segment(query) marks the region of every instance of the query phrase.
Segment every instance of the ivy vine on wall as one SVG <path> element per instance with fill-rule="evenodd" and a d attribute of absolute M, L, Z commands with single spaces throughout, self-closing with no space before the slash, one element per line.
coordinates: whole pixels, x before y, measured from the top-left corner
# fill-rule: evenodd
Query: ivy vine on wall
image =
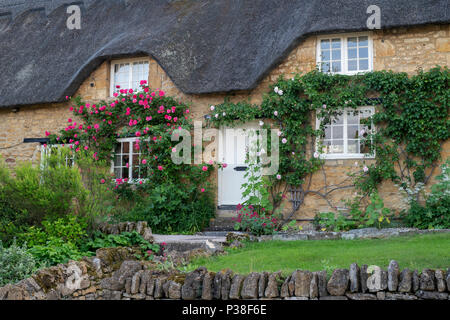
<path fill-rule="evenodd" d="M 279 188 L 283 184 L 290 187 L 294 209 L 287 218 L 291 217 L 303 202 L 306 195 L 315 194 L 327 200 L 330 206 L 334 206 L 329 199 L 331 193 L 340 189 L 355 187 L 358 193 L 358 202 L 375 192 L 383 180 L 391 180 L 410 193 L 412 189 L 425 185 L 429 182 L 441 158 L 442 144 L 450 137 L 449 104 L 449 70 L 438 66 L 426 72 L 421 71 L 410 77 L 405 73 L 397 73 L 390 71 L 380 71 L 352 76 L 322 73 L 316 70 L 303 75 L 295 74 L 290 80 L 281 75 L 277 82 L 270 86 L 270 91 L 264 95 L 261 104 L 257 105 L 244 101 L 233 103 L 227 98 L 224 103 L 215 106 L 209 117 L 211 126 L 230 125 L 241 122 L 248 122 L 255 119 L 268 119 L 261 122 L 263 128 L 278 127 L 280 131 L 280 167 L 278 175 L 270 176 L 273 200 L 276 206 L 282 199 L 277 191 L 286 192 L 286 188 Z M 325 174 L 324 161 L 320 156 L 323 148 L 316 148 L 316 142 L 325 136 L 324 127 L 329 124 L 347 108 L 355 109 L 361 106 L 375 106 L 376 114 L 365 120 L 367 124 L 373 122 L 377 129 L 367 133 L 364 138 L 369 149 L 369 154 L 376 155 L 375 160 L 363 168 L 356 174 L 346 177 L 340 182 L 334 185 L 327 185 L 325 176 L 325 186 L 318 190 L 311 190 L 312 175 L 321 169 Z M 315 116 L 321 119 L 319 128 L 315 128 Z"/>

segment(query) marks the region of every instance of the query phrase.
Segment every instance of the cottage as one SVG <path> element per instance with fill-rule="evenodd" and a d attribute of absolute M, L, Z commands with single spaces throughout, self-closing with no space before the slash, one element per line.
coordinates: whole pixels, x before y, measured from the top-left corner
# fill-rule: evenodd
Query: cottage
<path fill-rule="evenodd" d="M 56 0 L 25 1 L 9 0 L 0 4 L 0 155 L 11 165 L 24 160 L 39 161 L 46 130 L 53 132 L 63 129 L 72 115 L 66 97 L 81 96 L 92 105 L 101 100 L 111 100 L 116 87 L 137 89 L 141 80 L 147 80 L 152 89 L 164 90 L 166 94 L 191 103 L 191 114 L 195 120 L 203 121 L 211 112 L 211 106 L 221 104 L 227 96 L 234 102 L 246 100 L 258 105 L 262 100 L 262 95 L 279 76 L 311 71 L 317 68 L 326 73 L 352 75 L 384 70 L 414 74 L 418 69 L 427 70 L 437 65 L 450 66 L 450 36 L 448 0 L 427 1 L 423 0 L 379 1 L 381 29 L 371 29 L 367 27 L 369 1 L 352 0 L 306 1 L 191 1 L 81 0 L 81 29 L 67 29 L 67 7 L 74 1 Z M 325 137 L 324 168 L 328 180 L 324 182 L 321 172 L 314 175 L 310 186 L 319 190 L 327 183 L 338 185 L 345 177 L 345 173 L 366 160 L 367 146 L 360 146 L 358 138 L 351 135 L 364 129 L 363 120 L 376 112 L 374 106 L 361 106 L 357 116 L 344 113 L 329 126 Z M 292 188 L 284 211 L 300 221 L 310 222 L 317 213 L 340 209 L 340 202 L 355 191 L 349 189 L 336 190 L 328 200 L 313 192 L 302 199 L 302 209 L 298 211 L 299 189 Z M 244 164 L 237 161 L 234 165 L 217 171 L 214 176 L 217 206 L 224 210 L 232 208 L 243 200 L 238 186 L 245 180 L 240 169 Z M 380 192 L 387 206 L 395 208 L 400 204 L 397 188 L 391 181 L 384 181 Z M 245 158 L 245 148 L 237 148 L 234 153 L 225 153 L 221 162 L 230 162 L 229 158 Z M 132 153 L 128 147 L 134 138 L 122 139 L 119 154 Z M 449 157 L 448 140 L 442 147 L 442 159 Z M 122 165 L 115 164 L 112 169 L 123 175 Z M 132 179 L 133 169 L 126 172 Z M 219 150 L 225 145 L 227 141 L 222 141 Z M 321 126 L 318 117 L 315 125 Z"/>

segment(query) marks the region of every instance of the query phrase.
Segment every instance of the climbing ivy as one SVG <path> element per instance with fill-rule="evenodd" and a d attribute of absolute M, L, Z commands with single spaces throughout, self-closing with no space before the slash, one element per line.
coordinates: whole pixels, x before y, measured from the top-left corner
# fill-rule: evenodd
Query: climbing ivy
<path fill-rule="evenodd" d="M 357 108 L 361 106 L 376 106 L 376 113 L 365 121 L 374 123 L 377 129 L 370 132 L 365 136 L 371 155 L 376 155 L 375 159 L 357 174 L 352 177 L 354 185 L 362 197 L 372 194 L 383 180 L 390 180 L 406 189 L 419 183 L 427 183 L 439 161 L 443 142 L 450 137 L 449 106 L 449 70 L 438 66 L 426 72 L 422 71 L 410 77 L 405 73 L 397 73 L 390 71 L 380 71 L 352 76 L 322 73 L 316 70 L 305 74 L 296 74 L 290 79 L 281 76 L 263 96 L 262 103 L 257 105 L 244 101 L 232 104 L 227 98 L 224 103 L 211 107 L 212 111 L 209 117 L 211 126 L 229 125 L 238 122 L 246 122 L 256 119 L 264 119 L 263 128 L 278 127 L 281 131 L 279 180 L 275 175 L 270 178 L 279 184 L 283 182 L 290 186 L 299 187 L 303 190 L 303 196 L 309 193 L 324 194 L 309 190 L 312 174 L 320 169 L 323 163 L 319 155 L 321 150 L 315 151 L 316 139 L 324 136 L 324 127 L 332 121 L 333 117 L 342 114 L 344 108 Z M 315 116 L 322 119 L 320 127 L 314 128 Z"/>

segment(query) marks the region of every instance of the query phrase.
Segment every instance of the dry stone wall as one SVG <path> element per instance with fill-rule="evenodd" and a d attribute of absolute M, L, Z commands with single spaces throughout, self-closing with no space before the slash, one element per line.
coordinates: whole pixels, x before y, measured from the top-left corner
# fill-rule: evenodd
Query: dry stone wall
<path fill-rule="evenodd" d="M 253 272 L 247 275 L 237 274 L 228 269 L 215 273 L 201 267 L 189 273 L 183 273 L 176 271 L 160 271 L 154 268 L 146 261 L 133 260 L 133 249 L 129 248 L 98 249 L 96 256 L 41 270 L 31 277 L 13 285 L 8 285 L 0 289 L 0 300 L 155 300 L 159 299 L 192 300 L 219 300 L 255 299 L 266 300 L 275 299 L 298 300 L 449 300 L 450 280 L 450 267 L 446 270 L 424 269 L 420 274 L 417 270 L 401 269 L 396 261 L 391 261 L 387 270 L 374 266 L 352 264 L 348 269 L 335 269 L 329 278 L 326 271 L 311 272 L 306 270 L 296 270 L 286 277 L 279 272 Z"/>

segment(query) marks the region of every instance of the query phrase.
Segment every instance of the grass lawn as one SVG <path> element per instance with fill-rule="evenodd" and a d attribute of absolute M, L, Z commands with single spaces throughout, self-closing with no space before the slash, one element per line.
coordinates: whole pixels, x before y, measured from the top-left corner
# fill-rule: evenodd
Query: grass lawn
<path fill-rule="evenodd" d="M 325 270 L 329 271 L 336 268 L 349 268 L 350 264 L 355 262 L 359 265 L 377 265 L 386 269 L 390 260 L 397 260 L 401 269 L 405 268 L 422 270 L 424 268 L 450 268 L 450 233 L 432 234 L 403 237 L 396 237 L 388 239 L 341 240 L 289 241 L 273 241 L 254 243 L 247 243 L 243 249 L 227 249 L 228 254 L 209 258 L 199 258 L 195 260 L 188 266 L 188 270 L 192 270 L 200 266 L 204 266 L 211 271 L 217 271 L 227 268 L 241 274 L 247 274 L 251 272 L 272 271 L 282 270 L 283 274 L 287 274 L 297 269 L 313 271 Z"/>

